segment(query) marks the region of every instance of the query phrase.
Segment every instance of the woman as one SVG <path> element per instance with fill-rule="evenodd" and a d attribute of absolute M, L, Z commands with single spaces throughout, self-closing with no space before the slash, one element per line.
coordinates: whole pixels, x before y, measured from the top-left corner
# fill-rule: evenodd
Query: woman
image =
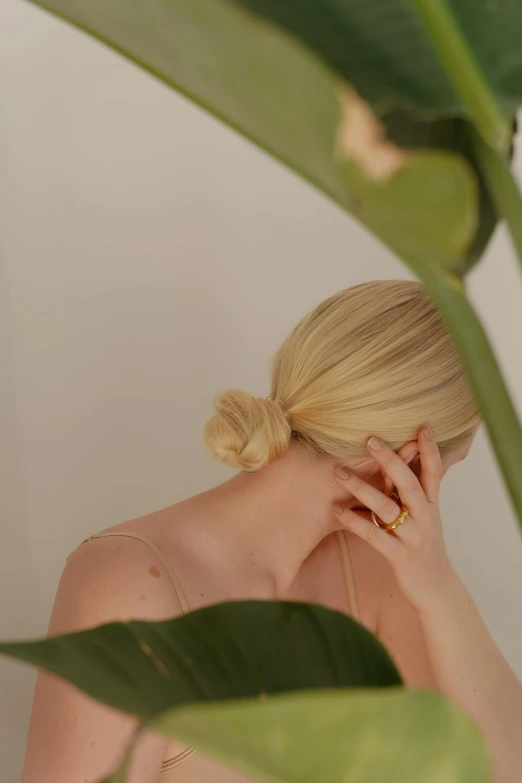
<path fill-rule="evenodd" d="M 354 286 L 323 303 L 299 324 L 277 353 L 273 367 L 270 399 L 257 399 L 241 391 L 228 391 L 217 400 L 215 416 L 206 424 L 206 442 L 216 457 L 241 470 L 231 481 L 183 502 L 115 527 L 87 540 L 69 557 L 59 587 L 50 625 L 50 634 L 65 633 L 115 620 L 167 618 L 212 603 L 236 599 L 291 599 L 319 603 L 353 615 L 384 641 L 409 687 L 437 688 L 460 704 L 482 728 L 495 761 L 495 783 L 511 783 L 522 765 L 519 730 L 522 720 L 522 687 L 485 628 L 470 596 L 450 564 L 445 548 L 438 508 L 438 485 L 449 468 L 467 455 L 480 419 L 448 334 L 421 286 L 413 282 L 385 281 Z M 53 677 L 41 672 L 36 689 L 23 783 L 91 783 L 105 777 L 117 764 L 135 726 L 132 720 L 100 705 Z M 129 783 L 213 783 L 246 780 L 198 754 L 153 735 L 139 741 Z"/>

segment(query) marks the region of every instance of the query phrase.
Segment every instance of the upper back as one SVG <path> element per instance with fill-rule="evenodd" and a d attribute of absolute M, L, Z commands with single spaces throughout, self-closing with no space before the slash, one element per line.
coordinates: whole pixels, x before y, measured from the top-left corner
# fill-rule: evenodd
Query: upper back
<path fill-rule="evenodd" d="M 225 577 L 216 572 L 208 573 L 197 560 L 198 542 L 191 541 L 184 523 L 188 505 L 173 506 L 109 529 L 86 540 L 69 557 L 60 581 L 49 629 L 50 634 L 62 634 L 116 620 L 160 620 L 176 616 L 190 609 L 225 600 L 250 598 L 248 584 L 240 594 L 232 594 Z M 106 776 L 117 764 L 135 726 L 135 721 L 89 699 L 64 682 L 41 672 L 36 688 L 23 783 L 90 783 Z M 247 779 L 179 744 L 148 735 L 140 742 L 129 783 L 189 783 L 238 783 Z M 342 611 L 350 611 L 339 544 L 331 537 L 323 542 L 307 563 L 299 594 L 292 598 L 320 603 Z M 374 624 L 374 610 L 366 600 L 360 585 L 369 566 L 358 551 L 351 559 L 360 598 L 361 621 L 369 627 Z M 358 542 L 350 539 L 349 548 L 357 550 Z"/>

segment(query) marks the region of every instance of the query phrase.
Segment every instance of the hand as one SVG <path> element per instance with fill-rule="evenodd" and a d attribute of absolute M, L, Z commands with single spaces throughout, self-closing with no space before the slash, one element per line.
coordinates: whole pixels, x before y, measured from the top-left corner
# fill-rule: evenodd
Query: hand
<path fill-rule="evenodd" d="M 371 455 L 380 464 L 387 486 L 394 485 L 402 503 L 408 507 L 409 515 L 405 522 L 393 531 L 389 532 L 375 525 L 373 521 L 352 510 L 336 504 L 333 511 L 343 526 L 367 542 L 383 555 L 391 566 L 396 580 L 405 598 L 419 611 L 441 598 L 454 573 L 446 551 L 438 503 L 439 489 L 443 473 L 439 449 L 429 430 L 419 432 L 418 440 L 421 468 L 420 480 L 399 455 L 379 439 L 369 438 L 368 449 Z M 400 507 L 394 500 L 343 467 L 335 469 L 336 479 L 343 487 L 363 504 L 375 513 L 378 519 L 385 523 L 392 523 L 400 515 Z"/>

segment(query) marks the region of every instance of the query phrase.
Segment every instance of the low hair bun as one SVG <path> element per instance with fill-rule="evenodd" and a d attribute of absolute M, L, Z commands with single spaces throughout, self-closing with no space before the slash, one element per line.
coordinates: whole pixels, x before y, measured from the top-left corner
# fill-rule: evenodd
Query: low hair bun
<path fill-rule="evenodd" d="M 290 445 L 292 431 L 288 419 L 280 405 L 274 399 L 256 398 L 249 394 L 240 390 L 232 389 L 221 394 L 215 401 L 215 414 L 205 425 L 205 442 L 215 458 L 241 470 L 251 472 L 259 470 L 278 458 L 287 451 Z"/>

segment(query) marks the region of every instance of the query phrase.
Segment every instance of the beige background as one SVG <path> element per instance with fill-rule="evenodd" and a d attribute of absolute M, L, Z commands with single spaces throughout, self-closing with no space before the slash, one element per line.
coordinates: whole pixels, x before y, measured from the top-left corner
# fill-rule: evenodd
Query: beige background
<path fill-rule="evenodd" d="M 368 279 L 405 277 L 407 272 L 362 229 L 304 183 L 224 127 L 113 53 L 19 0 L 2 0 L 0 7 L 0 291 L 1 444 L 0 637 L 7 638 L 43 635 L 64 558 L 81 539 L 98 529 L 169 504 L 218 482 L 226 473 L 207 459 L 200 435 L 212 396 L 222 388 L 236 384 L 261 395 L 268 393 L 268 358 L 299 317 L 333 291 Z M 518 673 L 522 676 L 522 641 L 519 629 L 522 576 L 522 543 L 486 439 L 481 435 L 468 461 L 448 476 L 443 494 L 443 509 L 449 547 L 455 564 L 473 593 L 494 636 Z M 499 231 L 486 259 L 470 279 L 470 291 L 489 329 L 519 405 L 522 409 L 522 364 L 520 356 L 522 285 L 506 237 Z M 34 675 L 24 667 L 1 661 L 0 748 L 3 782 L 16 781 L 20 771 Z"/>

